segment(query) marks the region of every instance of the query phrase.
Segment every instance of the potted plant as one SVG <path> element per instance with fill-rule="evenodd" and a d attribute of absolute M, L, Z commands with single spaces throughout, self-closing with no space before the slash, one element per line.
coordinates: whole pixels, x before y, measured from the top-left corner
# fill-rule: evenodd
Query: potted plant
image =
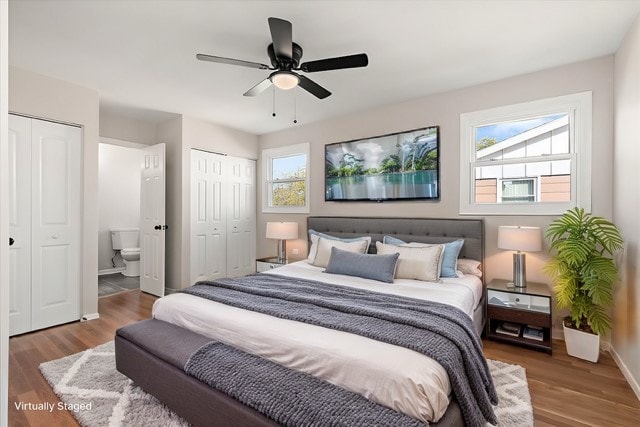
<path fill-rule="evenodd" d="M 613 287 L 618 279 L 617 268 L 612 259 L 614 252 L 622 248 L 623 240 L 616 226 L 605 218 L 589 214 L 580 208 L 573 208 L 552 222 L 546 232 L 546 238 L 551 242 L 552 259 L 546 264 L 544 271 L 552 277 L 558 308 L 568 308 L 571 314 L 564 318 L 563 327 L 568 354 L 577 357 L 594 362 L 598 361 L 600 336 L 611 328 L 611 319 L 607 312 L 613 303 Z"/>

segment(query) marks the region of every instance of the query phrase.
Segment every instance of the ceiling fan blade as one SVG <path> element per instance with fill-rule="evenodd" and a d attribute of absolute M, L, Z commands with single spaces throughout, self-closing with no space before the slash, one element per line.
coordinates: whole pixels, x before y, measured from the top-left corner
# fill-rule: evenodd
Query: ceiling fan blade
<path fill-rule="evenodd" d="M 262 81 L 243 94 L 245 96 L 257 96 L 272 85 L 271 79 L 267 78 L 266 79 Z"/>
<path fill-rule="evenodd" d="M 292 24 L 288 21 L 277 18 L 269 17 L 268 21 L 271 33 L 274 49 L 276 57 L 291 59 L 293 55 L 292 48 Z"/>
<path fill-rule="evenodd" d="M 342 69 L 351 68 L 364 67 L 368 65 L 368 58 L 365 53 L 352 55 L 319 60 L 306 62 L 300 65 L 301 70 L 309 73 L 323 71 Z"/>
<path fill-rule="evenodd" d="M 263 69 L 270 69 L 267 65 L 259 63 L 252 62 L 235 59 L 216 56 L 209 55 L 205 54 L 197 54 L 196 57 L 199 60 L 226 64 L 243 66 L 252 68 Z"/>
<path fill-rule="evenodd" d="M 331 95 L 331 92 L 330 92 L 321 86 L 311 80 L 305 76 L 299 75 L 299 86 L 318 98 L 323 99 Z"/>

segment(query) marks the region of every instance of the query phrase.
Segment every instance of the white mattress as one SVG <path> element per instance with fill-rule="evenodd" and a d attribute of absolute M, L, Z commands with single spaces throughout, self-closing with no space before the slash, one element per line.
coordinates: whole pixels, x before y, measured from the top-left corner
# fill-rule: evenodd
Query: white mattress
<path fill-rule="evenodd" d="M 442 366 L 430 358 L 411 350 L 352 334 L 248 311 L 190 295 L 180 293 L 167 296 L 156 301 L 153 307 L 153 318 L 169 322 L 273 361 L 287 367 L 308 373 L 362 395 L 378 403 L 392 408 L 426 422 L 437 422 L 447 409 L 451 389 L 448 377 Z M 302 261 L 263 273 L 300 277 L 331 283 L 369 289 L 373 291 L 443 302 L 460 308 L 471 317 L 482 295 L 482 284 L 476 276 L 465 276 L 461 278 L 445 279 L 440 283 L 422 282 L 411 280 L 397 280 L 391 285 L 366 279 L 323 273 L 321 269 Z"/>

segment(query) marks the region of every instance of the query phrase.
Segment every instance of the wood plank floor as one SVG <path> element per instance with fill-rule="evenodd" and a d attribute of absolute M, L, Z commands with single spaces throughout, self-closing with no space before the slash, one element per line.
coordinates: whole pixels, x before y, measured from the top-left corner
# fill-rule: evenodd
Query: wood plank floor
<path fill-rule="evenodd" d="M 609 354 L 602 354 L 598 365 L 569 357 L 566 353 L 563 342 L 554 342 L 553 356 L 505 344 L 485 341 L 485 353 L 488 358 L 521 365 L 526 368 L 534 409 L 536 426 L 640 426 L 640 403 Z M 40 363 L 75 353 L 112 340 L 116 329 L 131 322 L 150 317 L 151 307 L 156 298 L 138 291 L 130 291 L 99 299 L 100 319 L 83 323 L 77 322 L 11 338 L 10 344 L 9 393 L 9 426 L 77 426 L 76 422 L 68 412 L 55 410 L 51 413 L 40 411 L 23 411 L 16 409 L 15 402 L 36 403 L 48 402 L 57 403 L 58 399 L 40 373 L 38 367 Z"/>

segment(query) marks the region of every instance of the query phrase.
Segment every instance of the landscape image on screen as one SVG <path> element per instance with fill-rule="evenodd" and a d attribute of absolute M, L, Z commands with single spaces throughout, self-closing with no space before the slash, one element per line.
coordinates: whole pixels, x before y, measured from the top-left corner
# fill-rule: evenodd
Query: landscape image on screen
<path fill-rule="evenodd" d="M 439 128 L 435 126 L 405 132 L 346 142 L 325 145 L 325 201 L 366 200 L 374 200 L 439 199 Z"/>

